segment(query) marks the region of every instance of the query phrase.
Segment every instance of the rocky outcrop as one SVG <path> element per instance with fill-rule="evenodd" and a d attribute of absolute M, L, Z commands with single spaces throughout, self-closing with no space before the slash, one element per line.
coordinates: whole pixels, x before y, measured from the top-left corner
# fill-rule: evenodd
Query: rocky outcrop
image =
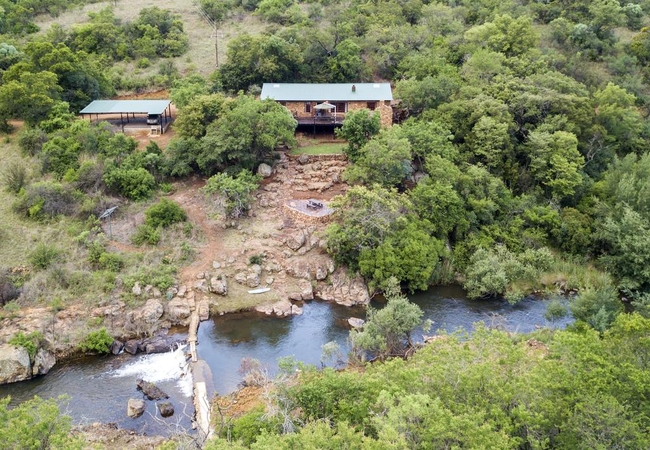
<path fill-rule="evenodd" d="M 301 315 L 303 311 L 301 307 L 293 304 L 291 301 L 284 299 L 270 305 L 263 305 L 255 307 L 255 311 L 269 315 L 275 315 L 279 317 L 284 317 L 292 315 Z"/>
<path fill-rule="evenodd" d="M 131 418 L 135 418 L 140 417 L 144 412 L 146 407 L 145 400 L 130 398 L 127 403 L 127 416 Z"/>
<path fill-rule="evenodd" d="M 149 299 L 144 306 L 128 313 L 130 321 L 137 323 L 139 322 L 143 322 L 147 324 L 153 324 L 157 322 L 162 316 L 164 312 L 164 308 L 162 304 L 159 300 L 155 299 Z"/>
<path fill-rule="evenodd" d="M 295 290 L 289 293 L 288 298 L 295 301 L 303 301 L 312 300 L 314 297 L 313 288 L 311 282 L 304 280 L 299 280 Z"/>
<path fill-rule="evenodd" d="M 173 415 L 174 413 L 174 408 L 171 402 L 158 402 L 157 405 L 159 411 L 162 417 L 169 417 Z"/>
<path fill-rule="evenodd" d="M 339 268 L 330 275 L 327 282 L 320 282 L 316 289 L 315 296 L 323 300 L 332 301 L 345 306 L 350 306 L 364 304 L 368 304 L 370 300 L 370 296 L 366 285 L 363 279 L 359 275 L 351 279 L 343 268 Z"/>
<path fill-rule="evenodd" d="M 157 400 L 166 399 L 170 397 L 163 391 L 152 383 L 138 378 L 137 382 L 137 389 L 143 392 L 144 395 L 150 400 Z"/>
<path fill-rule="evenodd" d="M 12 383 L 29 379 L 32 377 L 32 369 L 29 355 L 27 351 L 24 347 L 18 347 L 11 345 L 0 345 L 0 384 Z"/>
<path fill-rule="evenodd" d="M 37 352 L 34 358 L 34 362 L 32 366 L 32 376 L 46 375 L 55 364 L 56 360 L 53 354 L 46 350 L 41 347 Z"/>

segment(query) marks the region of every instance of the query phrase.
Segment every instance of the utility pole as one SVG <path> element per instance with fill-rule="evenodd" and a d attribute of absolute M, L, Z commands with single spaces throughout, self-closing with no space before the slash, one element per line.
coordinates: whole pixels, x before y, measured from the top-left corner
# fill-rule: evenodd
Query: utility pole
<path fill-rule="evenodd" d="M 204 20 L 212 27 L 214 31 L 215 45 L 215 55 L 216 67 L 219 67 L 219 60 L 218 37 L 218 23 L 221 21 L 210 16 L 206 10 L 201 7 L 198 1 L 194 1 L 193 3 L 195 7 Z"/>

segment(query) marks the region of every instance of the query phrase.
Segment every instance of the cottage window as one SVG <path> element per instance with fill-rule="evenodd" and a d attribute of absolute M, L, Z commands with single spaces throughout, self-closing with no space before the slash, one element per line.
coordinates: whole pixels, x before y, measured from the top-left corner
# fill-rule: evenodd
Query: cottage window
<path fill-rule="evenodd" d="M 371 101 L 367 102 L 367 109 L 371 110 L 369 111 L 373 111 L 375 110 L 377 106 L 377 102 L 375 101 Z"/>
<path fill-rule="evenodd" d="M 347 103 L 345 102 L 336 102 L 334 104 L 336 108 L 335 111 L 338 113 L 343 113 L 347 112 Z"/>
<path fill-rule="evenodd" d="M 311 102 L 306 102 L 304 105 L 305 114 L 306 113 L 311 113 L 312 109 L 312 105 Z"/>
<path fill-rule="evenodd" d="M 286 102 L 284 101 L 279 101 L 278 103 L 281 105 L 286 107 Z"/>

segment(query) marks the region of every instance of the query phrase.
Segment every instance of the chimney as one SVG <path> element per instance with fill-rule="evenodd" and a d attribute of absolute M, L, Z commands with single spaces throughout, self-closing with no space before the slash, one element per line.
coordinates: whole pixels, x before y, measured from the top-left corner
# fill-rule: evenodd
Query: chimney
<path fill-rule="evenodd" d="M 352 92 L 355 93 L 356 91 L 356 85 L 352 85 Z"/>

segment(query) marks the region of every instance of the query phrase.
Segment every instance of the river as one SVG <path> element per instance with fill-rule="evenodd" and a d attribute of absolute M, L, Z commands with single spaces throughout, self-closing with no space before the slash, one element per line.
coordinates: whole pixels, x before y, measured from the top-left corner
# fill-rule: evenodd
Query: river
<path fill-rule="evenodd" d="M 71 415 L 75 423 L 116 422 L 120 427 L 150 434 L 169 434 L 179 427 L 189 428 L 192 411 L 191 398 L 191 378 L 187 373 L 181 349 L 172 353 L 149 355 L 86 358 L 65 364 L 57 364 L 48 375 L 30 381 L 0 386 L 0 398 L 11 394 L 13 405 L 38 395 L 46 399 L 64 394 L 69 397 L 66 412 Z M 322 345 L 333 341 L 339 345 L 341 359 L 345 358 L 349 329 L 346 318 L 353 317 L 365 318 L 364 308 L 349 308 L 326 302 L 313 301 L 304 304 L 303 315 L 282 319 L 268 317 L 255 313 L 244 313 L 219 316 L 202 323 L 199 328 L 197 353 L 212 368 L 214 387 L 219 394 L 226 394 L 236 390 L 242 378 L 238 372 L 242 358 L 257 358 L 272 373 L 277 370 L 277 359 L 288 356 L 309 364 L 321 366 Z M 565 327 L 572 319 L 568 317 L 549 324 L 544 317 L 547 302 L 530 297 L 513 306 L 502 300 L 468 300 L 462 288 L 455 286 L 438 287 L 410 296 L 411 300 L 423 309 L 424 317 L 433 321 L 432 329 L 426 334 L 433 334 L 438 330 L 452 332 L 459 328 L 470 331 L 473 323 L 480 321 L 514 332 L 529 332 L 540 326 Z M 128 398 L 142 396 L 136 391 L 135 381 L 138 377 L 154 381 L 169 394 L 176 411 L 173 417 L 163 420 L 152 420 L 156 415 L 155 402 L 147 402 L 147 412 L 137 420 L 126 417 L 126 405 Z M 422 335 L 421 329 L 414 336 Z M 330 366 L 334 360 L 326 360 Z"/>

